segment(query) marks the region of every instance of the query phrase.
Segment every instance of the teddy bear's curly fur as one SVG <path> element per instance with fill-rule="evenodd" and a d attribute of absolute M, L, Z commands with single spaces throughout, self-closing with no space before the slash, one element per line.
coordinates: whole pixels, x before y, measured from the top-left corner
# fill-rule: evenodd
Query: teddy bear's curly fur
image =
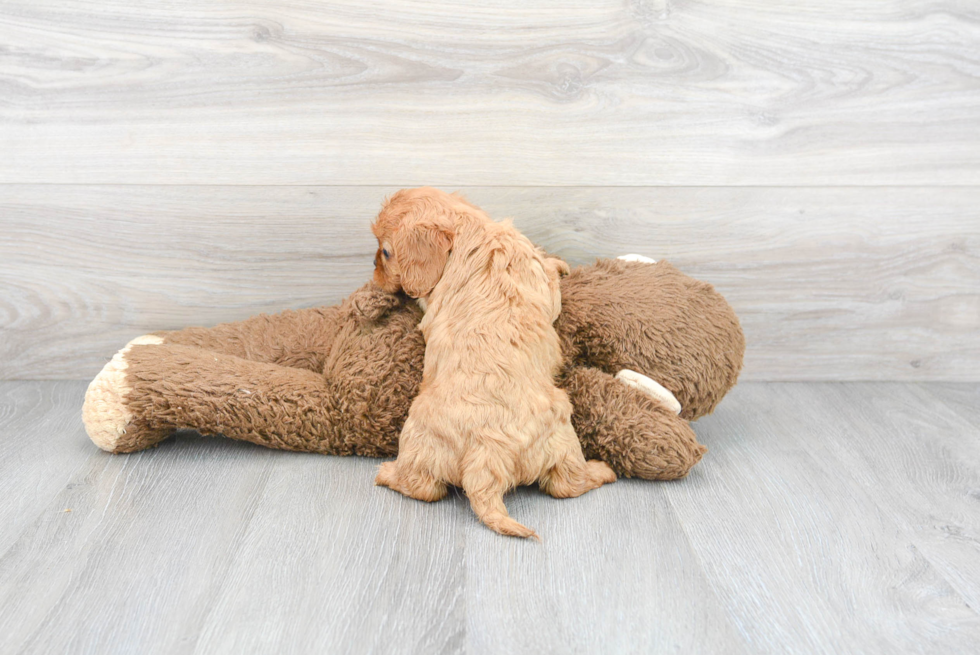
<path fill-rule="evenodd" d="M 398 436 L 420 384 L 425 344 L 417 325 L 423 315 L 413 300 L 366 285 L 338 305 L 261 315 L 240 322 L 147 335 L 131 342 L 109 362 L 88 388 L 82 415 L 91 440 L 110 453 L 134 452 L 155 445 L 180 428 L 242 440 L 273 448 L 329 454 L 389 457 L 397 453 Z M 733 309 L 710 285 L 688 277 L 664 261 L 655 264 L 604 260 L 575 269 L 561 281 L 562 311 L 555 325 L 561 339 L 563 362 L 558 384 L 568 393 L 573 406 L 573 423 L 586 457 L 604 460 L 621 476 L 666 480 L 683 477 L 705 452 L 687 423 L 711 411 L 736 381 L 742 365 L 745 341 Z M 613 377 L 625 368 L 650 377 L 674 394 L 682 408 L 679 416 L 658 399 Z"/>

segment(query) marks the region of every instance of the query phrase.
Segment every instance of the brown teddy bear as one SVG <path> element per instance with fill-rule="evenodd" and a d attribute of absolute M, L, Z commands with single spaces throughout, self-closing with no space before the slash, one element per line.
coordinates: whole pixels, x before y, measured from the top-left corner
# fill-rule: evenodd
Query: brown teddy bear
<path fill-rule="evenodd" d="M 181 428 L 281 449 L 339 455 L 389 457 L 397 454 L 398 436 L 421 381 L 425 343 L 417 325 L 423 314 L 413 300 L 366 285 L 338 305 L 256 316 L 241 322 L 150 334 L 133 340 L 114 356 L 88 387 L 82 415 L 89 436 L 99 447 L 114 453 L 135 452 L 155 445 Z M 557 384 L 569 394 L 573 407 L 573 422 L 587 458 L 604 460 L 621 476 L 665 480 L 683 477 L 705 452 L 687 422 L 712 411 L 739 376 L 744 352 L 744 337 L 732 308 L 710 285 L 692 279 L 665 262 L 602 260 L 576 269 L 562 280 L 562 309 L 556 327 L 562 341 L 563 367 Z"/>

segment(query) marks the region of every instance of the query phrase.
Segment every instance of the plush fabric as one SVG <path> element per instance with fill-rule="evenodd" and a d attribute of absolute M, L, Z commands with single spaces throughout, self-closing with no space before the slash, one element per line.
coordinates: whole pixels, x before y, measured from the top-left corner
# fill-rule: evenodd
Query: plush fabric
<path fill-rule="evenodd" d="M 134 452 L 154 445 L 181 428 L 248 441 L 268 447 L 337 455 L 393 456 L 397 453 L 398 436 L 421 380 L 425 344 L 417 325 L 423 314 L 413 300 L 366 285 L 337 306 L 285 312 L 212 327 L 153 333 L 161 343 L 141 338 L 126 346 L 90 385 L 82 415 L 92 440 L 108 452 Z M 709 285 L 687 277 L 665 261 L 653 264 L 605 260 L 575 269 L 562 280 L 562 310 L 556 325 L 562 343 L 563 365 L 557 384 L 568 392 L 573 408 L 573 423 L 587 457 L 601 459 L 622 476 L 667 480 L 685 476 L 707 450 L 698 443 L 688 422 L 711 411 L 737 380 L 746 344 L 736 316 L 723 297 Z M 624 367 L 651 377 L 674 394 L 683 407 L 679 417 L 653 397 L 612 377 Z"/>

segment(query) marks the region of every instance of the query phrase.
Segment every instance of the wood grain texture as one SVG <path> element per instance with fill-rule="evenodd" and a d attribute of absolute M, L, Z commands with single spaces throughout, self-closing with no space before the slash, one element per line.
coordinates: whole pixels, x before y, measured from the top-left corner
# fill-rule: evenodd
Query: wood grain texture
<path fill-rule="evenodd" d="M 980 428 L 980 415 L 975 411 L 980 405 L 980 389 L 970 385 L 946 384 L 932 384 L 916 387 L 942 403 L 943 413 L 949 412 L 960 419 Z M 980 448 L 980 443 L 976 444 Z"/>
<path fill-rule="evenodd" d="M 514 217 L 516 225 L 540 244 L 576 265 L 633 251 L 670 261 L 689 274 L 713 283 L 736 308 L 746 333 L 748 346 L 744 379 L 839 379 L 980 380 L 980 188 L 475 188 L 462 190 L 496 218 Z M 376 244 L 367 227 L 391 187 L 227 187 L 0 185 L 0 379 L 90 379 L 127 340 L 149 331 L 243 319 L 255 313 L 336 302 L 369 279 Z"/>
<path fill-rule="evenodd" d="M 516 645 L 524 653 L 753 653 L 741 629 L 740 621 L 718 597 L 683 527 L 692 517 L 678 515 L 670 505 L 671 484 L 654 486 L 644 481 L 622 479 L 598 492 L 569 501 L 543 498 L 536 489 L 521 489 L 505 498 L 510 514 L 542 535 L 543 546 L 489 538 L 482 527 L 472 523 L 467 531 L 466 574 L 467 640 L 471 653 L 511 653 Z"/>
<path fill-rule="evenodd" d="M 0 553 L 6 552 L 39 515 L 44 515 L 69 480 L 76 478 L 90 466 L 89 460 L 97 455 L 86 441 L 66 437 L 77 432 L 79 405 L 79 382 L 23 382 L 15 384 L 0 383 L 0 456 L 0 513 Z M 48 514 L 47 519 L 55 519 L 54 515 Z"/>
<path fill-rule="evenodd" d="M 0 547 L 0 653 L 177 653 L 302 652 L 399 653 L 594 652 L 969 653 L 980 640 L 977 490 L 980 486 L 980 409 L 960 401 L 980 394 L 977 384 L 837 383 L 744 383 L 712 415 L 696 423 L 700 439 L 712 449 L 687 479 L 671 483 L 620 481 L 577 499 L 559 501 L 527 488 L 507 496 L 511 514 L 540 531 L 543 544 L 500 538 L 479 525 L 460 495 L 427 505 L 371 485 L 376 461 L 268 451 L 249 444 L 185 435 L 136 456 L 108 456 L 87 442 L 78 415 L 84 382 L 0 382 L 0 418 L 0 445 L 3 487 L 0 518 L 21 526 Z M 37 468 L 9 465 L 12 453 L 37 451 L 24 426 L 45 426 L 48 458 L 79 464 L 41 494 L 36 493 Z"/>
<path fill-rule="evenodd" d="M 948 653 L 971 652 L 980 638 L 980 614 L 960 580 L 980 581 L 978 559 L 963 557 L 947 546 L 935 544 L 940 550 L 926 548 L 921 534 L 931 527 L 935 538 L 942 532 L 940 526 L 929 524 L 957 517 L 970 502 L 962 497 L 962 488 L 977 481 L 980 469 L 956 457 L 963 449 L 938 450 L 922 438 L 922 433 L 907 422 L 890 420 L 895 413 L 929 414 L 928 407 L 911 403 L 903 384 L 768 384 L 741 384 L 714 415 L 698 422 L 699 438 L 710 448 L 694 484 L 672 486 L 669 496 L 674 512 L 686 518 L 684 526 L 714 591 L 738 621 L 754 652 L 913 652 Z M 966 436 L 974 442 L 980 435 L 975 429 Z"/>
<path fill-rule="evenodd" d="M 980 608 L 980 514 L 977 507 L 980 496 L 980 412 L 974 404 L 972 411 L 951 410 L 941 387 L 880 384 L 875 386 L 835 385 L 813 388 L 792 386 L 775 390 L 771 395 L 774 401 L 798 404 L 803 399 L 839 410 L 824 413 L 824 419 L 831 427 L 844 426 L 862 435 L 861 439 L 849 439 L 847 429 L 831 429 L 829 438 L 824 435 L 819 447 L 833 451 L 842 466 L 859 480 L 887 491 L 878 501 L 883 510 L 913 536 L 913 547 L 936 568 L 972 609 Z M 897 432 L 908 436 L 897 448 L 893 436 Z M 960 386 L 958 390 L 977 392 L 976 385 Z"/>
<path fill-rule="evenodd" d="M 460 508 L 446 502 L 424 514 L 426 508 L 372 487 L 375 460 L 305 457 L 218 440 L 187 437 L 133 457 L 115 457 L 96 450 L 84 435 L 77 413 L 85 385 L 67 382 L 73 403 L 67 407 L 20 402 L 26 389 L 53 389 L 64 395 L 66 383 L 4 383 L 0 389 L 18 414 L 61 425 L 49 447 L 63 458 L 83 450 L 75 475 L 62 477 L 59 492 L 35 500 L 33 471 L 27 467 L 6 471 L 12 493 L 0 503 L 0 512 L 27 527 L 15 531 L 0 554 L 0 652 L 43 653 L 202 653 L 255 651 L 267 643 L 274 652 L 335 652 L 329 646 L 373 638 L 371 652 L 457 652 L 462 629 L 457 541 L 453 536 Z M 0 438 L 2 448 L 21 447 L 21 433 L 4 428 Z M 420 581 L 419 588 L 400 586 L 406 578 Z M 365 510 L 378 517 L 378 521 L 363 522 Z"/>
<path fill-rule="evenodd" d="M 373 485 L 379 460 L 360 458 L 310 457 L 295 455 L 274 460 L 274 471 L 263 492 L 241 546 L 196 640 L 195 652 L 236 654 L 256 649 L 271 652 L 320 653 L 345 652 L 398 653 L 464 653 L 465 621 L 463 556 L 465 549 L 461 525 L 469 519 L 464 499 L 431 505 L 407 501 L 398 494 Z"/>
<path fill-rule="evenodd" d="M 520 1 L 442 3 L 285 0 L 265 4 L 238 0 L 219 3 L 56 0 L 6 0 L 0 10 L 0 182 L 54 183 L 512 185 L 976 185 L 980 176 L 980 7 L 960 0 L 922 0 L 793 2 L 632 0 L 579 1 L 556 7 Z"/>

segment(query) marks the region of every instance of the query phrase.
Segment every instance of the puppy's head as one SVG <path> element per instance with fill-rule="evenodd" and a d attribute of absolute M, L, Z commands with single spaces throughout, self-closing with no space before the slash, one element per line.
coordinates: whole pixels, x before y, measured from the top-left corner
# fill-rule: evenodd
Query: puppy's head
<path fill-rule="evenodd" d="M 371 228 L 380 245 L 375 258 L 374 284 L 392 293 L 402 290 L 411 297 L 420 298 L 428 296 L 441 277 L 455 237 L 454 220 L 454 201 L 451 195 L 432 188 L 419 188 L 399 191 L 387 200 Z"/>

